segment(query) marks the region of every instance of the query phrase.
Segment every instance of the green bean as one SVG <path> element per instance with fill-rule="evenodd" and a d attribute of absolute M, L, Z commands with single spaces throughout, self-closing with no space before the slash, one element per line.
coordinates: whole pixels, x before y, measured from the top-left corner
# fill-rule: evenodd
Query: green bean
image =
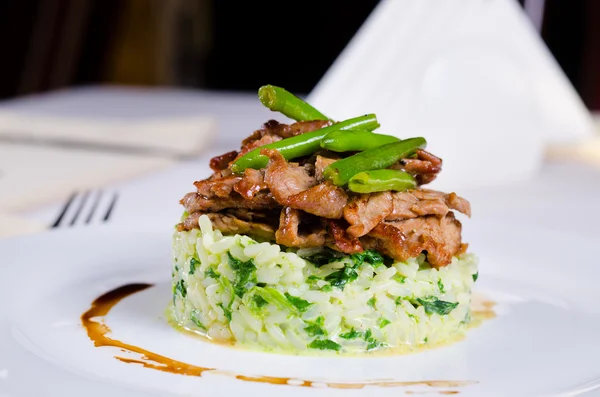
<path fill-rule="evenodd" d="M 364 130 L 351 130 L 347 131 L 336 131 L 329 134 L 321 140 L 321 148 L 336 152 L 361 151 L 375 148 L 389 143 L 401 141 L 400 139 L 391 135 L 378 134 Z"/>
<path fill-rule="evenodd" d="M 417 149 L 426 147 L 426 139 L 418 137 L 387 144 L 379 147 L 367 150 L 334 162 L 324 169 L 323 174 L 325 178 L 331 181 L 338 186 L 343 186 L 347 184 L 351 177 L 363 171 L 384 169 L 394 164 L 401 159 L 409 156 L 415 153 Z"/>
<path fill-rule="evenodd" d="M 299 121 L 314 120 L 329 120 L 328 118 L 316 109 L 306 102 L 282 88 L 270 85 L 266 85 L 259 88 L 258 95 L 260 100 L 263 105 L 273 111 L 277 111 L 292 119 Z"/>
<path fill-rule="evenodd" d="M 383 169 L 379 170 L 365 171 L 357 174 L 350 178 L 348 185 L 349 190 L 358 193 L 368 193 L 392 190 L 397 191 L 403 191 L 417 187 L 416 186 L 416 182 L 412 175 L 400 170 Z"/>
<path fill-rule="evenodd" d="M 312 154 L 320 149 L 320 142 L 323 137 L 334 131 L 361 128 L 359 129 L 372 130 L 378 128 L 379 124 L 374 114 L 366 115 L 346 120 L 321 129 L 284 139 L 258 148 L 251 151 L 234 162 L 231 168 L 234 173 L 240 173 L 249 168 L 259 169 L 265 167 L 268 162 L 268 157 L 260 154 L 261 149 L 266 148 L 277 149 L 287 161 L 288 160 Z"/>

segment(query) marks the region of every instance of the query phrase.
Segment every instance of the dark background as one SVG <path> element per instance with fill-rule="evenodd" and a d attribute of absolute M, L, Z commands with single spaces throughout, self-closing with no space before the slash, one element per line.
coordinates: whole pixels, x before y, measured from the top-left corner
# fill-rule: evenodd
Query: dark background
<path fill-rule="evenodd" d="M 199 0 L 1 0 L 0 8 L 0 99 L 77 85 L 105 83 L 150 86 L 171 86 L 253 91 L 262 84 L 269 83 L 283 86 L 295 92 L 309 92 L 332 63 L 378 2 L 373 0 L 350 2 L 341 0 L 265 1 Z M 600 110 L 600 0 L 545 0 L 541 35 L 589 108 Z"/>

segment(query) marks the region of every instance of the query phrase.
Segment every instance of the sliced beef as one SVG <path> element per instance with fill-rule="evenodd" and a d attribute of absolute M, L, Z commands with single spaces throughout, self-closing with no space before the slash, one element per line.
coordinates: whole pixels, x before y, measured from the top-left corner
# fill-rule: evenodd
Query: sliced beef
<path fill-rule="evenodd" d="M 273 198 L 270 193 L 266 193 L 262 192 L 257 194 L 250 200 L 245 199 L 241 196 L 233 193 L 227 198 L 214 197 L 208 198 L 195 192 L 192 192 L 185 195 L 180 202 L 184 207 L 188 213 L 201 212 L 216 212 L 230 208 L 243 208 L 253 210 L 268 210 L 279 207 L 277 203 Z"/>
<path fill-rule="evenodd" d="M 231 151 L 219 156 L 213 157 L 210 161 L 209 165 L 213 171 L 220 171 L 228 168 L 230 162 L 234 161 L 238 155 L 238 151 Z"/>
<path fill-rule="evenodd" d="M 232 175 L 221 177 L 217 174 L 212 177 L 205 180 L 193 182 L 199 194 L 208 198 L 215 197 L 228 198 L 234 189 L 234 186 L 243 179 L 240 176 Z"/>
<path fill-rule="evenodd" d="M 300 232 L 300 225 L 303 212 L 286 206 L 281 212 L 278 231 L 277 229 L 275 236 L 277 243 L 289 247 L 303 248 L 316 247 L 320 247 L 325 245 L 326 241 L 327 230 L 319 222 L 304 224 L 304 232 Z"/>
<path fill-rule="evenodd" d="M 425 189 L 417 189 L 404 192 L 387 192 L 356 195 L 344 209 L 344 217 L 350 225 L 348 232 L 351 236 L 358 237 L 363 236 L 383 220 L 390 221 L 416 218 L 420 216 L 435 215 L 442 217 L 453 209 L 470 216 L 470 205 L 467 200 L 461 198 L 454 193 L 449 194 Z"/>
<path fill-rule="evenodd" d="M 347 202 L 348 197 L 343 188 L 335 186 L 328 182 L 317 184 L 316 178 L 310 175 L 307 168 L 294 163 L 288 163 L 278 151 L 273 149 L 264 149 L 260 152 L 270 158 L 265 173 L 265 181 L 269 189 L 279 204 L 301 210 L 317 216 L 333 219 L 340 219 L 343 214 L 343 209 Z"/>
<path fill-rule="evenodd" d="M 356 194 L 325 180 L 323 174 L 326 167 L 338 160 L 339 154 L 327 151 L 321 151 L 287 162 L 278 150 L 263 148 L 264 145 L 331 125 L 330 121 L 319 120 L 299 122 L 288 125 L 271 120 L 243 141 L 240 152 L 233 151 L 211 159 L 210 165 L 214 172 L 209 178 L 195 183 L 197 191 L 186 195 L 181 202 L 190 215 L 178 225 L 178 230 L 189 230 L 198 227 L 198 218 L 203 214 L 209 216 L 215 228 L 226 234 L 245 234 L 264 240 L 273 241 L 288 247 L 300 248 L 328 246 L 336 250 L 350 254 L 372 248 L 401 262 L 425 252 L 430 265 L 437 267 L 448 265 L 454 256 L 464 252 L 467 244 L 461 244 L 461 224 L 455 218 L 452 209 L 470 216 L 471 210 L 469 202 L 453 193 L 448 194 L 419 188 L 403 192 L 383 192 L 367 194 Z M 391 168 L 404 170 L 415 177 L 419 185 L 431 182 L 441 170 L 442 160 L 426 151 L 418 150 L 413 158 L 403 159 Z M 241 174 L 233 174 L 230 165 L 234 160 L 257 148 L 270 159 L 267 166 L 259 170 L 248 168 Z"/>
<path fill-rule="evenodd" d="M 248 235 L 269 241 L 275 239 L 275 229 L 270 225 L 264 223 L 254 222 L 249 222 L 238 218 L 230 214 L 212 213 L 206 214 L 210 219 L 214 228 L 219 230 L 225 234 L 243 234 Z"/>
<path fill-rule="evenodd" d="M 265 176 L 264 180 L 273 196 L 278 203 L 282 205 L 287 205 L 287 199 L 292 196 L 308 189 L 316 184 L 315 178 L 309 175 L 306 168 L 295 163 L 288 163 L 280 153 L 280 152 L 274 149 L 262 149 L 261 154 L 269 157 L 269 162 L 265 170 Z"/>
<path fill-rule="evenodd" d="M 350 201 L 343 211 L 344 218 L 350 225 L 347 230 L 349 235 L 355 237 L 360 237 L 366 234 L 382 221 L 392 212 L 392 194 L 389 192 L 379 192 L 381 193 L 365 194 L 358 195 Z"/>
<path fill-rule="evenodd" d="M 284 204 L 295 209 L 300 209 L 308 213 L 325 218 L 332 219 L 338 219 L 342 218 L 343 212 L 348 200 L 348 196 L 342 188 L 335 186 L 329 182 L 325 182 L 314 186 L 308 189 L 294 195 L 288 197 Z"/>
<path fill-rule="evenodd" d="M 332 121 L 326 120 L 314 120 L 310 121 L 301 121 L 288 125 L 284 124 L 280 124 L 274 129 L 274 133 L 283 138 L 288 138 L 294 136 L 303 134 L 309 132 L 315 131 L 333 124 Z"/>
<path fill-rule="evenodd" d="M 316 178 L 318 182 L 322 182 L 324 180 L 323 175 L 323 170 L 328 166 L 338 160 L 338 159 L 331 158 L 322 156 L 321 155 L 317 155 L 315 159 L 315 178 Z"/>
<path fill-rule="evenodd" d="M 243 208 L 238 208 L 236 209 L 229 209 L 222 211 L 225 213 L 236 217 L 242 220 L 250 222 L 255 222 L 264 223 L 274 227 L 276 230 L 279 224 L 280 209 L 270 210 L 250 210 Z"/>
<path fill-rule="evenodd" d="M 439 217 L 430 215 L 401 221 L 380 223 L 366 236 L 361 239 L 365 248 L 377 250 L 398 260 L 404 261 L 417 256 L 423 252 L 427 254 L 427 261 L 434 267 L 441 267 L 450 264 L 453 256 L 461 250 L 461 224 L 450 211 L 445 217 Z"/>
<path fill-rule="evenodd" d="M 180 231 L 188 231 L 190 230 L 199 228 L 198 220 L 199 218 L 202 214 L 201 212 L 197 212 L 195 213 L 189 214 L 183 221 L 176 226 L 177 230 Z"/>
<path fill-rule="evenodd" d="M 446 202 L 447 194 L 439 192 L 421 189 L 417 189 L 404 192 L 392 194 L 393 204 L 393 208 L 391 213 L 386 216 L 386 220 L 396 220 L 416 217 L 426 215 L 435 215 L 444 216 L 450 209 Z"/>
<path fill-rule="evenodd" d="M 342 225 L 342 221 L 336 220 L 328 220 L 329 229 L 333 242 L 329 245 L 334 249 L 349 254 L 355 253 L 363 251 L 363 247 L 359 239 L 350 236 L 346 231 L 347 225 Z"/>
<path fill-rule="evenodd" d="M 442 159 L 422 149 L 418 149 L 416 153 L 416 158 L 409 158 L 400 160 L 399 163 L 391 168 L 401 169 L 409 173 L 414 176 L 418 184 L 421 185 L 429 183 L 435 179 L 442 168 Z"/>
<path fill-rule="evenodd" d="M 214 228 L 219 230 L 225 234 L 244 234 L 266 240 L 274 240 L 275 236 L 275 228 L 271 225 L 264 223 L 247 221 L 239 218 L 232 214 L 226 213 L 206 213 Z M 181 231 L 186 230 L 191 230 L 198 227 L 198 219 L 203 213 L 197 212 L 190 215 L 181 223 L 177 226 L 177 230 Z"/>
<path fill-rule="evenodd" d="M 264 174 L 262 170 L 246 169 L 242 175 L 238 175 L 230 174 L 222 177 L 222 173 L 216 173 L 211 177 L 201 181 L 194 182 L 198 193 L 206 198 L 220 197 L 221 198 L 228 198 L 233 194 L 237 193 L 246 199 L 251 200 L 259 192 L 268 190 L 268 187 L 264 181 Z"/>
<path fill-rule="evenodd" d="M 469 202 L 465 199 L 459 196 L 453 192 L 446 196 L 446 202 L 448 206 L 452 209 L 456 210 L 470 217 L 471 217 L 471 206 Z"/>
<path fill-rule="evenodd" d="M 282 138 L 276 135 L 265 135 L 259 139 L 250 142 L 242 147 L 236 159 L 236 160 L 249 152 L 262 146 L 276 142 L 281 140 Z"/>
<path fill-rule="evenodd" d="M 243 175 L 239 181 L 234 185 L 233 189 L 243 197 L 246 199 L 251 200 L 257 193 L 261 191 L 268 190 L 268 187 L 264 180 L 264 172 L 261 170 L 257 170 L 250 168 L 245 170 Z"/>

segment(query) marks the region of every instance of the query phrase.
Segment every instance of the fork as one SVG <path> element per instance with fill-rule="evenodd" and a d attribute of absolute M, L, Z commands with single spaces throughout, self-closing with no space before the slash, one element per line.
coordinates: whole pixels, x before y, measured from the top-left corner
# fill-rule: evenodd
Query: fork
<path fill-rule="evenodd" d="M 76 191 L 69 197 L 63 206 L 56 220 L 52 223 L 51 228 L 70 227 L 80 224 L 89 225 L 95 218 L 102 222 L 107 222 L 110 218 L 116 205 L 119 193 L 115 192 L 111 195 L 104 194 L 102 190 L 92 191 L 88 190 L 80 193 Z"/>

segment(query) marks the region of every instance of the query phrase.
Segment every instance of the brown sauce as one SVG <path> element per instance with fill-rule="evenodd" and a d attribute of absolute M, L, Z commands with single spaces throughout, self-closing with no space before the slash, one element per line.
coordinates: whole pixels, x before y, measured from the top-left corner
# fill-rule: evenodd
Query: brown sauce
<path fill-rule="evenodd" d="M 222 371 L 212 368 L 201 367 L 175 360 L 152 352 L 137 346 L 125 343 L 107 336 L 111 332 L 109 327 L 104 322 L 104 318 L 116 304 L 125 298 L 133 294 L 145 290 L 153 285 L 147 284 L 129 284 L 105 293 L 92 302 L 91 307 L 81 315 L 81 321 L 90 339 L 96 347 L 110 346 L 118 348 L 123 352 L 127 352 L 139 354 L 139 358 L 129 358 L 114 356 L 117 360 L 127 363 L 138 364 L 144 367 L 175 374 L 191 376 L 201 376 L 207 371 L 215 374 L 228 375 L 242 381 L 306 387 L 321 386 L 340 389 L 359 389 L 367 386 L 394 387 L 427 386 L 434 388 L 455 388 L 478 383 L 474 381 L 451 381 L 441 380 L 419 381 L 384 381 L 378 380 L 362 382 L 323 382 L 284 377 L 258 376 L 253 376 Z M 456 390 L 435 390 L 440 394 L 458 394 Z M 489 311 L 493 308 L 493 304 L 487 306 Z"/>
<path fill-rule="evenodd" d="M 134 363 L 139 364 L 145 367 L 167 372 L 195 376 L 201 376 L 203 372 L 212 369 L 200 367 L 178 361 L 149 351 L 142 348 L 113 339 L 106 335 L 110 333 L 110 329 L 103 321 L 103 317 L 106 316 L 113 307 L 124 298 L 135 293 L 147 289 L 153 285 L 148 284 L 128 284 L 106 293 L 94 300 L 91 306 L 81 317 L 82 325 L 86 329 L 88 336 L 94 343 L 96 347 L 108 346 L 117 347 L 122 351 L 136 353 L 141 355 L 141 359 L 133 359 L 115 356 L 115 358 L 126 363 Z"/>

